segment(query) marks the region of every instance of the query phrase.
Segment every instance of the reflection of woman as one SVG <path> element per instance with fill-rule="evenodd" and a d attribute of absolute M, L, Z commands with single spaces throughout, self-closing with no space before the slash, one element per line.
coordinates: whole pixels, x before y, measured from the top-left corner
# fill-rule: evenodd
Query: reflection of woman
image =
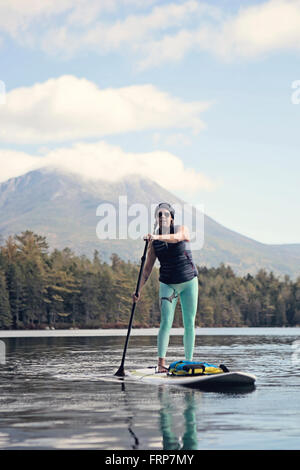
<path fill-rule="evenodd" d="M 159 278 L 160 284 L 159 293 L 161 313 L 161 320 L 158 338 L 158 372 L 163 372 L 167 371 L 165 364 L 165 358 L 169 341 L 170 330 L 172 326 L 178 297 L 179 294 L 183 318 L 184 330 L 184 347 L 186 360 L 191 360 L 193 355 L 195 336 L 194 326 L 198 299 L 198 281 L 197 277 L 198 273 L 193 261 L 189 243 L 190 239 L 188 230 L 186 226 L 179 226 L 174 225 L 174 220 L 175 212 L 171 205 L 167 203 L 161 203 L 156 207 L 155 214 L 155 221 L 154 234 L 148 234 L 146 237 L 149 241 L 148 251 L 140 286 L 140 291 L 150 275 L 157 257 L 160 263 L 160 274 Z M 134 300 L 137 301 L 140 296 L 136 297 L 134 294 Z"/>
<path fill-rule="evenodd" d="M 160 412 L 160 424 L 163 440 L 163 450 L 197 450 L 198 448 L 196 413 L 197 408 L 194 391 L 186 392 L 184 396 L 185 407 L 184 408 L 183 414 L 184 432 L 182 436 L 182 444 L 176 434 L 173 424 L 172 415 L 176 415 L 176 423 L 178 423 L 178 411 L 176 408 L 174 414 L 174 404 L 168 392 L 163 390 L 159 397 L 162 404 Z"/>

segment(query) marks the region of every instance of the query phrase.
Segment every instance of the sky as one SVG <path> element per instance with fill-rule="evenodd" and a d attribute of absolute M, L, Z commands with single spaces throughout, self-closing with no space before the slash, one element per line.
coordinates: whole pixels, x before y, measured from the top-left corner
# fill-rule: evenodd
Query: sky
<path fill-rule="evenodd" d="M 194 0 L 52 0 L 0 0 L 0 182 L 40 167 L 52 165 L 78 173 L 87 178 L 103 178 L 113 181 L 134 172 L 150 178 L 189 203 L 201 205 L 207 215 L 228 228 L 263 243 L 272 244 L 300 243 L 299 193 L 300 65 L 300 0 L 239 1 L 215 0 L 205 2 Z"/>

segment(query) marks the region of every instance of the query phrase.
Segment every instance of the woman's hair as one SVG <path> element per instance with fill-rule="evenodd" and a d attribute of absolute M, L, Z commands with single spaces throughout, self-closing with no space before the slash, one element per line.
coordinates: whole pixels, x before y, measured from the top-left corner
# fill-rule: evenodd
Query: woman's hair
<path fill-rule="evenodd" d="M 168 203 L 163 202 L 163 203 L 158 204 L 158 205 L 155 210 L 155 219 L 153 233 L 155 233 L 157 229 L 157 225 L 158 227 L 158 234 L 162 234 L 161 228 L 158 223 L 157 220 L 157 214 L 161 208 L 163 208 L 167 209 L 170 213 L 171 217 L 170 232 L 172 234 L 174 234 L 174 223 L 175 211 L 173 207 Z"/>

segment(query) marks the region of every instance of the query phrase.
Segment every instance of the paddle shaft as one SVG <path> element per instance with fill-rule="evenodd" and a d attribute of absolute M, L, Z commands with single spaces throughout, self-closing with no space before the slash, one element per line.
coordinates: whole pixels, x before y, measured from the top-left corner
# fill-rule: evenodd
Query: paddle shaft
<path fill-rule="evenodd" d="M 126 339 L 124 347 L 123 354 L 120 366 L 118 370 L 115 374 L 117 376 L 123 376 L 125 375 L 124 366 L 127 349 L 128 344 L 131 331 L 134 314 L 136 305 L 136 303 L 134 300 L 132 307 L 129 323 L 128 328 Z M 147 240 L 146 239 L 145 244 L 144 252 L 141 258 L 141 264 L 137 283 L 135 295 L 138 296 L 139 292 L 140 284 L 143 271 L 146 257 L 146 254 L 148 246 L 149 241 Z"/>

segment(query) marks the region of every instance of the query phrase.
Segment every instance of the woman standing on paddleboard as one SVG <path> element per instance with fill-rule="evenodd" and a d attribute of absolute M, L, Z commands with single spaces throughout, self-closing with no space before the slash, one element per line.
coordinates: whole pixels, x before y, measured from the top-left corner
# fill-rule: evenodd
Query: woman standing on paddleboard
<path fill-rule="evenodd" d="M 167 203 L 160 203 L 155 210 L 155 221 L 154 234 L 149 234 L 143 238 L 149 240 L 148 251 L 140 286 L 140 291 L 150 275 L 156 259 L 160 261 L 160 273 L 159 278 L 160 284 L 159 293 L 161 316 L 161 320 L 158 338 L 158 372 L 163 372 L 167 371 L 165 363 L 165 359 L 169 341 L 170 330 L 172 326 L 178 297 L 180 297 L 184 328 L 184 343 L 185 359 L 191 361 L 193 356 L 195 337 L 195 318 L 197 309 L 198 295 L 198 273 L 193 261 L 189 243 L 190 239 L 189 232 L 186 226 L 174 224 L 175 211 L 171 205 Z M 134 300 L 138 301 L 140 297 L 140 293 L 138 297 L 134 296 Z"/>

